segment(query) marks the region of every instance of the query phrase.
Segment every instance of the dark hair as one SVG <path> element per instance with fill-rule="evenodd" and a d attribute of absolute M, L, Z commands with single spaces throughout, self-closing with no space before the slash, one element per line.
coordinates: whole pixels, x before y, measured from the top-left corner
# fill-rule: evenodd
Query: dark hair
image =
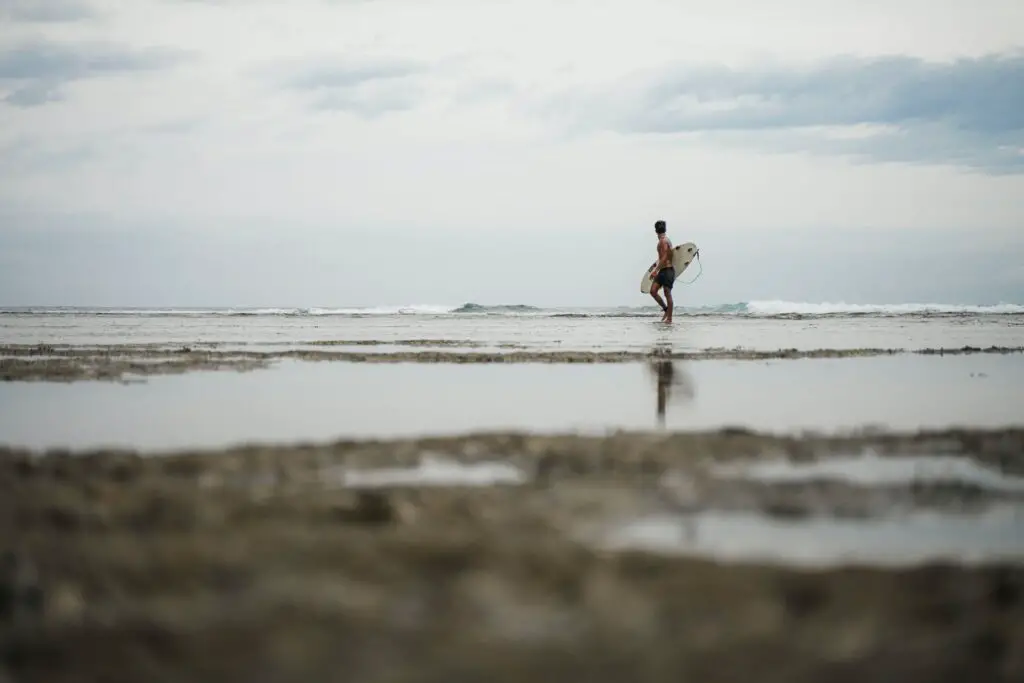
<path fill-rule="evenodd" d="M 655 231 L 660 234 L 666 232 L 666 225 L 664 220 L 658 220 L 655 224 Z"/>

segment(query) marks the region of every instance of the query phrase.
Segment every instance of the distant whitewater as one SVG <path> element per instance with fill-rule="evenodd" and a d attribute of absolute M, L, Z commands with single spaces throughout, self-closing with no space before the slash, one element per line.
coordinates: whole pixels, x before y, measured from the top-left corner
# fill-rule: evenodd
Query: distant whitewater
<path fill-rule="evenodd" d="M 111 308 L 89 307 L 9 307 L 0 309 L 0 314 L 7 315 L 134 316 L 177 316 L 190 317 L 213 316 L 345 316 L 354 317 L 377 316 L 499 316 L 587 318 L 592 317 L 646 317 L 659 312 L 655 306 L 633 307 L 603 307 L 545 308 L 525 304 L 491 305 L 466 303 L 459 305 L 421 305 L 365 307 L 255 308 Z M 1024 305 L 1009 303 L 989 305 L 971 305 L 927 303 L 881 304 L 816 303 L 767 300 L 693 307 L 677 306 L 677 313 L 691 316 L 773 318 L 848 317 L 932 317 L 1024 315 Z"/>

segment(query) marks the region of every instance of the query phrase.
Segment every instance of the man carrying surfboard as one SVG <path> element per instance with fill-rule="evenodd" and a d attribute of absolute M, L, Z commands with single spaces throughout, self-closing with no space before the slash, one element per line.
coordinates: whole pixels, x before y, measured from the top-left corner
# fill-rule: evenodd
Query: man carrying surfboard
<path fill-rule="evenodd" d="M 665 221 L 659 219 L 655 224 L 655 231 L 658 237 L 657 251 L 658 259 L 654 270 L 651 276 L 653 283 L 650 293 L 664 312 L 662 322 L 671 323 L 673 310 L 672 288 L 675 280 L 675 272 L 672 261 L 672 242 L 667 238 Z M 665 292 L 665 301 L 658 295 L 662 288 Z"/>

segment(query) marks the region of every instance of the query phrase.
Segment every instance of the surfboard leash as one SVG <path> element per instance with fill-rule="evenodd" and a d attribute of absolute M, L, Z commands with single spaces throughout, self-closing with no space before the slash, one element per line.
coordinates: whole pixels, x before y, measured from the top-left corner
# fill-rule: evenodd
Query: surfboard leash
<path fill-rule="evenodd" d="M 694 256 L 697 261 L 700 268 L 697 274 L 692 280 L 688 281 L 683 281 L 682 284 L 687 285 L 694 283 L 702 274 L 702 264 L 700 260 L 700 249 L 698 248 Z"/>

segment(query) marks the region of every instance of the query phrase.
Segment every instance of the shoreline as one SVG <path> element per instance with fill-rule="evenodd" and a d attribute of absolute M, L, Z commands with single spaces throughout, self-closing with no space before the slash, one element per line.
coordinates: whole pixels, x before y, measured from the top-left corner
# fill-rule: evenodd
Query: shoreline
<path fill-rule="evenodd" d="M 869 447 L 883 454 L 905 452 L 958 453 L 1024 475 L 1024 460 L 1013 457 L 1024 454 L 1024 424 L 1010 427 L 938 427 L 918 429 L 881 429 L 867 426 L 844 433 L 823 433 L 808 429 L 799 434 L 783 435 L 738 426 L 699 430 L 672 430 L 618 429 L 603 435 L 566 433 L 537 434 L 527 430 L 462 430 L 442 435 L 382 437 L 349 437 L 321 440 L 296 440 L 291 444 L 264 444 L 258 442 L 221 447 L 177 448 L 160 457 L 188 459 L 227 456 L 249 458 L 260 452 L 283 459 L 333 451 L 344 454 L 360 453 L 360 462 L 389 463 L 389 458 L 379 459 L 380 453 L 394 453 L 396 463 L 425 451 L 450 451 L 470 462 L 489 451 L 510 449 L 530 457 L 551 449 L 569 458 L 599 458 L 606 444 L 609 448 L 631 447 L 631 459 L 640 455 L 662 465 L 676 461 L 681 452 L 686 452 L 685 465 L 713 460 L 752 459 L 762 454 L 808 461 L 822 454 L 849 452 Z M 147 449 L 93 447 L 76 449 L 38 449 L 0 445 L 0 459 L 19 458 L 59 461 L 63 458 L 113 460 L 125 457 L 139 459 L 138 466 L 143 466 Z"/>
<path fill-rule="evenodd" d="M 267 368 L 277 360 L 295 360 L 312 362 L 474 364 L 587 364 L 632 363 L 648 361 L 689 361 L 722 360 L 745 361 L 862 358 L 905 355 L 926 356 L 1003 355 L 1024 354 L 1024 346 L 977 346 L 922 348 L 789 349 L 763 350 L 713 348 L 696 351 L 676 351 L 658 347 L 646 352 L 624 351 L 535 351 L 513 350 L 502 352 L 406 351 L 384 352 L 288 349 L 279 351 L 217 350 L 209 343 L 198 343 L 170 348 L 146 344 L 122 344 L 106 346 L 32 344 L 0 344 L 0 381 L 63 381 L 92 380 L 125 381 L 125 377 L 140 377 L 208 370 L 233 370 L 241 372 Z M 309 342 L 310 345 L 377 345 L 456 346 L 464 343 L 458 340 L 364 340 L 359 342 Z"/>

